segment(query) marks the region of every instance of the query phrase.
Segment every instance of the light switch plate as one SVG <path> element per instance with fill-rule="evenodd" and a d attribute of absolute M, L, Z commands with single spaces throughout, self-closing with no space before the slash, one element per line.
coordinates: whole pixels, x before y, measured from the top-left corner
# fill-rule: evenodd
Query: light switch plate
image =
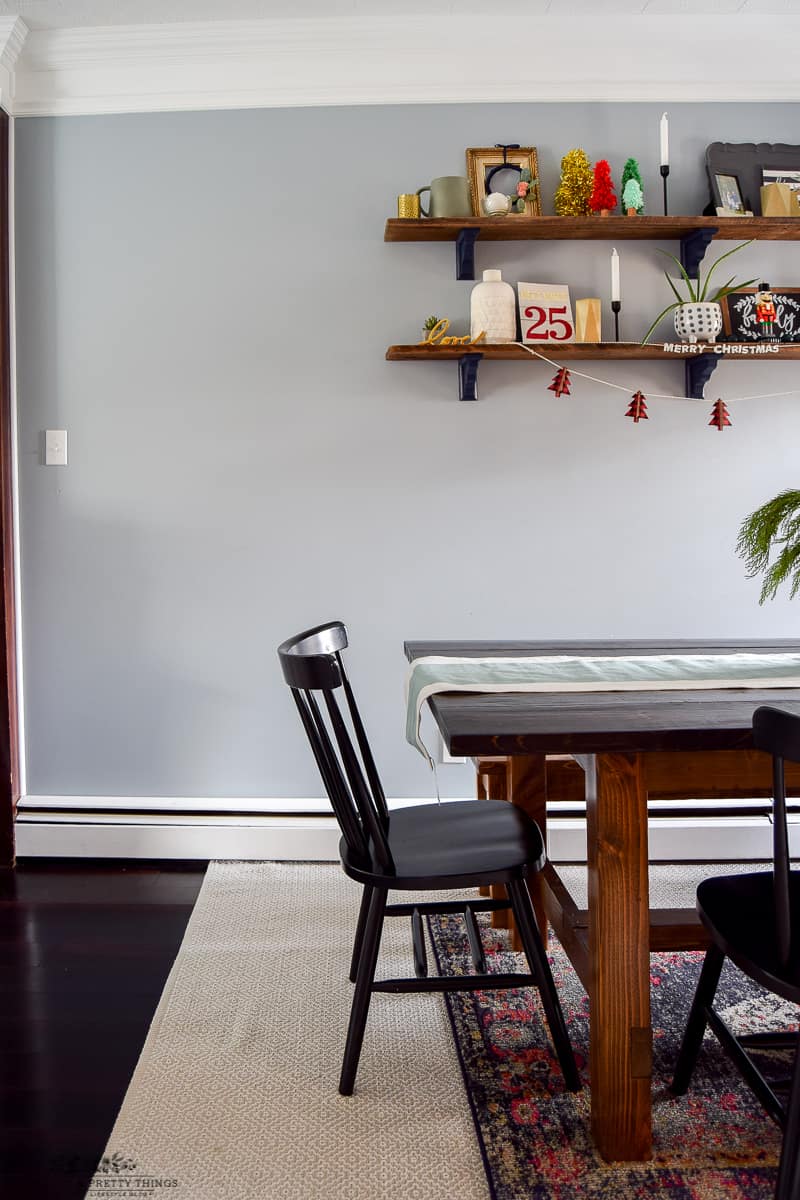
<path fill-rule="evenodd" d="M 67 430 L 45 430 L 45 465 L 67 465 Z"/>

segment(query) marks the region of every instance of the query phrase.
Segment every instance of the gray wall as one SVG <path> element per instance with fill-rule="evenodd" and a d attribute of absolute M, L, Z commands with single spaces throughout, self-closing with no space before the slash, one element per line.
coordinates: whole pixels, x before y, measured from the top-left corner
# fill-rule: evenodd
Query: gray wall
<path fill-rule="evenodd" d="M 471 284 L 454 281 L 452 244 L 384 245 L 382 227 L 396 196 L 441 174 L 463 173 L 463 148 L 510 139 L 538 145 L 546 212 L 551 210 L 561 154 L 575 145 L 610 159 L 616 178 L 630 153 L 642 162 L 649 211 L 660 212 L 657 107 L 564 104 L 272 110 L 24 120 L 17 121 L 17 250 L 23 642 L 30 793 L 298 797 L 321 794 L 275 661 L 275 644 L 303 626 L 341 615 L 352 628 L 351 662 L 390 796 L 431 794 L 428 769 L 403 740 L 403 637 L 795 636 L 800 608 L 784 598 L 762 609 L 733 549 L 741 516 L 779 489 L 799 483 L 799 397 L 737 403 L 724 437 L 707 426 L 710 399 L 790 389 L 798 372 L 786 364 L 721 365 L 709 386 L 709 403 L 650 402 L 650 421 L 636 426 L 623 416 L 629 395 L 578 381 L 570 399 L 553 399 L 548 367 L 498 363 L 482 371 L 480 403 L 458 405 L 454 367 L 385 363 L 387 344 L 414 341 L 432 311 L 465 325 Z M 672 105 L 672 212 L 699 212 L 707 199 L 702 156 L 710 140 L 798 141 L 798 106 Z M 578 242 L 484 245 L 477 267 L 500 266 L 509 280 L 567 281 L 574 297 L 608 294 L 610 245 Z M 638 338 L 669 297 L 653 243 L 622 243 L 623 337 Z M 800 284 L 800 244 L 760 244 L 734 260 L 739 277 L 761 274 L 776 284 Z M 645 394 L 681 391 L 681 365 L 605 363 L 588 368 Z M 40 431 L 68 428 L 70 462 L 66 470 L 41 466 Z M 443 794 L 466 794 L 472 785 L 463 767 L 442 770 Z"/>

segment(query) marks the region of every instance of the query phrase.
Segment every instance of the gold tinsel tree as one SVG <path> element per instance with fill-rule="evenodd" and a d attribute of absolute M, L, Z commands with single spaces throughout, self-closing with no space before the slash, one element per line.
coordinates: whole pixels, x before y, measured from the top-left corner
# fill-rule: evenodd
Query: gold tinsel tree
<path fill-rule="evenodd" d="M 591 165 L 584 150 L 577 148 L 568 152 L 561 160 L 561 179 L 554 200 L 555 213 L 560 216 L 583 216 L 589 213 L 589 199 L 593 190 L 593 173 Z"/>

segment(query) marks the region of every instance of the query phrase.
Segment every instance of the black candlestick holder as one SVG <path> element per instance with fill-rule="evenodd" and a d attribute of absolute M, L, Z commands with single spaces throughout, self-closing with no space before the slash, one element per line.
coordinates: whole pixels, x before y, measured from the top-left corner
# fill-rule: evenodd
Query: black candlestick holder
<path fill-rule="evenodd" d="M 664 215 L 668 215 L 668 205 L 667 182 L 669 174 L 669 164 L 662 164 L 660 167 L 660 171 L 663 181 L 663 193 Z"/>
<path fill-rule="evenodd" d="M 614 314 L 615 328 L 615 339 L 618 343 L 620 339 L 619 320 L 619 314 L 621 310 L 621 301 L 617 300 L 613 300 L 611 303 L 611 307 Z"/>

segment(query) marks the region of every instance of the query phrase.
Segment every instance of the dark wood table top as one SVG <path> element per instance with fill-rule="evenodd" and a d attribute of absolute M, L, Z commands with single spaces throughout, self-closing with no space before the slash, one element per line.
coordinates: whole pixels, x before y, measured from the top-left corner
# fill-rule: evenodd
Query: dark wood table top
<path fill-rule="evenodd" d="M 449 751 L 458 756 L 569 753 L 724 750 L 751 748 L 752 712 L 765 703 L 800 714 L 800 688 L 732 689 L 719 690 L 586 693 L 439 693 L 428 702 Z M 785 639 L 740 640 L 602 641 L 406 641 L 404 650 L 409 661 L 422 656 L 488 657 L 539 655 L 607 655 L 736 653 L 800 653 L 800 642 Z"/>

